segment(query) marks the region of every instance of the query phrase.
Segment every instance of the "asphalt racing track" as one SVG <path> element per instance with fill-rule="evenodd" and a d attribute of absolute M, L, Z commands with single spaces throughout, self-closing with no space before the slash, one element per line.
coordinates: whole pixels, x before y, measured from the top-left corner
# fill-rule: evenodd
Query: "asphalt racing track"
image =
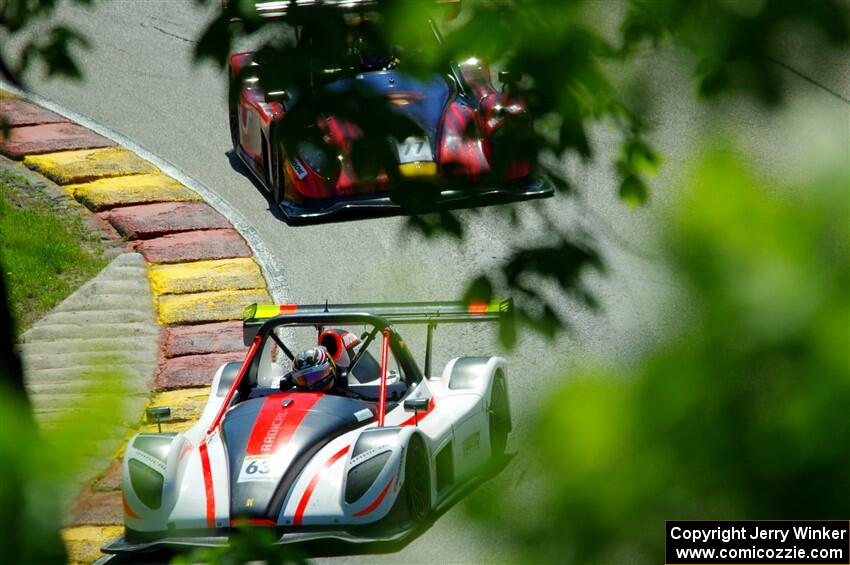
<path fill-rule="evenodd" d="M 473 274 L 506 258 L 515 243 L 545 236 L 533 228 L 514 230 L 486 212 L 468 220 L 469 238 L 461 245 L 449 240 L 432 241 L 407 235 L 401 218 L 290 228 L 269 211 L 269 201 L 229 155 L 225 76 L 208 65 L 197 67 L 191 62 L 194 42 L 208 16 L 192 2 L 110 0 L 88 10 L 64 5 L 60 18 L 89 36 L 93 49 L 81 56 L 85 82 L 45 81 L 36 71 L 26 77 L 28 87 L 38 94 L 128 138 L 206 186 L 254 226 L 276 267 L 271 284 L 282 289 L 280 298 L 301 303 L 449 299 L 457 297 Z M 598 161 L 589 167 L 569 162 L 582 202 L 560 196 L 537 204 L 517 204 L 524 217 L 533 205 L 551 206 L 564 228 L 586 230 L 598 239 L 609 267 L 608 276 L 589 279 L 604 309 L 595 315 L 566 302 L 563 307 L 575 330 L 552 342 L 533 336 L 523 336 L 519 348 L 509 355 L 509 385 L 518 432 L 526 429 L 537 406 L 557 378 L 567 378 L 578 357 L 630 356 L 639 340 L 659 333 L 664 326 L 663 299 L 678 287 L 656 262 L 651 228 L 664 211 L 695 140 L 736 124 L 746 124 L 745 147 L 759 157 L 756 165 L 763 170 L 781 172 L 802 169 L 795 160 L 806 139 L 787 135 L 800 125 L 793 116 L 816 112 L 824 124 L 839 124 L 846 133 L 849 81 L 831 86 L 838 96 L 789 72 L 786 76 L 791 99 L 790 110 L 781 120 L 767 120 L 767 115 L 746 104 L 724 109 L 721 120 L 705 125 L 705 109 L 693 102 L 693 86 L 674 53 L 666 57 L 647 57 L 643 64 L 655 71 L 658 102 L 652 121 L 655 142 L 664 157 L 664 170 L 653 187 L 651 206 L 630 211 L 617 198 L 611 157 L 616 142 L 604 128 L 594 133 Z M 342 561 L 444 563 L 498 561 L 502 555 L 496 535 L 472 527 L 456 505 L 398 554 L 333 557 Z M 438 330 L 435 367 L 456 354 L 484 354 L 499 351 L 494 331 L 479 328 Z M 514 439 L 508 450 L 520 452 L 504 472 L 523 480 L 522 446 Z"/>

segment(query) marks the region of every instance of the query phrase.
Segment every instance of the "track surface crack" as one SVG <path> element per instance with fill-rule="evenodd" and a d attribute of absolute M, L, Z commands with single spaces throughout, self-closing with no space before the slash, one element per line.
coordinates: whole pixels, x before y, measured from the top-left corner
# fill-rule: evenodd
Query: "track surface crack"
<path fill-rule="evenodd" d="M 182 41 L 188 43 L 193 44 L 197 43 L 196 41 L 168 31 L 156 25 L 152 24 L 141 23 L 141 26 L 151 28 L 165 35 Z"/>

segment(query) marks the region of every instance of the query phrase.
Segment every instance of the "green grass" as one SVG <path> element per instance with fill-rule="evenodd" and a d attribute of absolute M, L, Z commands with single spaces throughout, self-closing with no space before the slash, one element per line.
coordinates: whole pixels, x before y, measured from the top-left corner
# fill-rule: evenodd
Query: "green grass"
<path fill-rule="evenodd" d="M 16 324 L 16 331 L 19 335 L 105 266 L 106 262 L 99 244 L 99 237 L 84 226 L 79 214 L 56 205 L 41 189 L 30 184 L 24 178 L 5 170 L 0 170 L 0 262 L 6 282 L 9 305 Z"/>

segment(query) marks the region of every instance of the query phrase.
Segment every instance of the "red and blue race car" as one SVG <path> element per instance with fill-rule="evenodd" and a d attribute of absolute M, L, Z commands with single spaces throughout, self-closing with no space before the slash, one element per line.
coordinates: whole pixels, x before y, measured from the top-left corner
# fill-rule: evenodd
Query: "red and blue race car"
<path fill-rule="evenodd" d="M 321 30 L 300 21 L 296 28 L 297 46 L 309 71 L 309 84 L 268 92 L 262 86 L 261 73 L 277 71 L 262 66 L 255 52 L 234 53 L 230 59 L 230 128 L 234 151 L 267 190 L 289 223 L 308 223 L 411 212 L 411 201 L 428 209 L 477 206 L 552 196 L 552 182 L 535 175 L 530 157 L 518 155 L 506 131 L 520 131 L 528 124 L 526 103 L 493 86 L 488 66 L 476 57 L 447 65 L 443 71 L 424 77 L 405 72 L 405 51 L 375 40 L 380 19 L 366 18 L 363 10 L 375 1 L 314 2 L 347 15 L 347 42 L 338 57 L 328 57 L 327 48 L 314 57 L 315 46 L 326 39 Z M 308 123 L 292 124 L 303 117 L 302 107 L 333 96 L 345 99 L 359 96 L 382 101 L 389 116 L 399 117 L 411 125 L 403 134 L 368 140 L 366 155 L 355 147 L 364 137 L 365 126 L 354 113 L 317 112 Z M 256 7 L 261 16 L 286 20 L 291 2 L 260 2 Z M 423 22 L 424 37 L 440 43 L 440 34 L 432 20 Z M 380 167 L 358 166 L 372 155 L 381 155 Z M 510 81 L 508 73 L 499 74 L 504 83 Z"/>

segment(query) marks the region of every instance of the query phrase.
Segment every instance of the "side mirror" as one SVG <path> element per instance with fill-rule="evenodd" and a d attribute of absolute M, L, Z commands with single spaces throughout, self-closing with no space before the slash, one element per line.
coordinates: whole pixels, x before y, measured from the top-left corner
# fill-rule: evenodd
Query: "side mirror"
<path fill-rule="evenodd" d="M 421 410 L 427 410 L 430 400 L 427 398 L 412 398 L 404 401 L 404 409 L 416 411 Z"/>
<path fill-rule="evenodd" d="M 419 427 L 418 426 L 418 412 L 421 410 L 427 410 L 431 399 L 425 398 L 415 398 L 411 399 L 405 400 L 403 405 L 405 410 L 414 410 L 414 418 L 415 426 Z"/>
<path fill-rule="evenodd" d="M 152 408 L 147 408 L 145 412 L 147 421 L 156 423 L 158 427 L 158 432 L 161 433 L 161 421 L 168 421 L 171 417 L 171 412 L 170 407 L 150 407 Z"/>
<path fill-rule="evenodd" d="M 503 70 L 498 72 L 498 78 L 499 82 L 503 84 L 503 88 L 512 86 L 519 82 L 522 77 L 518 74 L 508 70 Z"/>

